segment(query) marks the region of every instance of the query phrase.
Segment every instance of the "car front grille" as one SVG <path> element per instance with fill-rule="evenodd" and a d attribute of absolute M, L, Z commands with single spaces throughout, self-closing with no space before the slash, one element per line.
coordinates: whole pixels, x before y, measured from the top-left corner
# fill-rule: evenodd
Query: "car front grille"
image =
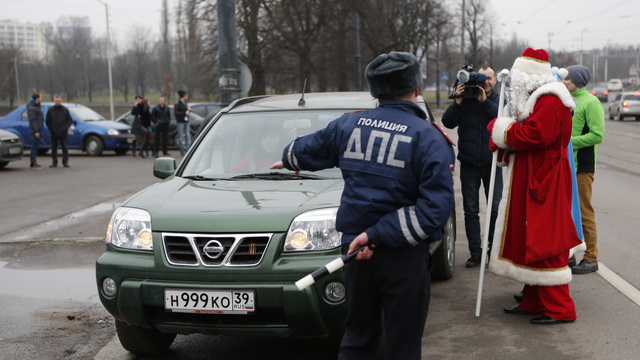
<path fill-rule="evenodd" d="M 171 233 L 162 233 L 162 237 L 166 259 L 170 264 L 180 266 L 202 266 L 209 267 L 232 266 L 254 266 L 260 263 L 266 250 L 272 234 L 226 234 L 218 235 Z"/>
<path fill-rule="evenodd" d="M 16 137 L 17 138 L 10 137 L 12 138 L 6 138 L 0 139 L 0 143 L 11 145 L 13 144 L 17 144 L 21 143 L 21 141 L 20 139 Z"/>

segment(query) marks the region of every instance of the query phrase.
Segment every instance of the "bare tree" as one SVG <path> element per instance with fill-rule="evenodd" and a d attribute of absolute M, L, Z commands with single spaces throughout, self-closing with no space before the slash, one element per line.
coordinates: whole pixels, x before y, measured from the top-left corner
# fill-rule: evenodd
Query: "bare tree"
<path fill-rule="evenodd" d="M 467 63 L 479 65 L 480 62 L 487 62 L 486 55 L 484 60 L 481 57 L 481 52 L 484 41 L 489 38 L 489 33 L 490 23 L 487 17 L 486 2 L 482 0 L 469 0 L 468 4 L 465 10 L 465 24 L 463 24 L 463 28 L 469 38 L 470 46 L 469 50 L 466 56 Z"/>
<path fill-rule="evenodd" d="M 160 29 L 162 46 L 160 55 L 159 64 L 161 78 L 163 79 L 163 85 L 167 81 L 167 85 L 163 87 L 163 94 L 170 102 L 171 95 L 169 83 L 169 80 L 171 76 L 172 56 L 171 50 L 171 38 L 169 34 L 170 28 L 169 10 L 167 0 L 163 0 L 161 14 L 161 18 Z"/>
<path fill-rule="evenodd" d="M 134 88 L 137 93 L 144 97 L 146 91 L 147 73 L 148 66 L 145 62 L 147 58 L 149 49 L 148 30 L 140 27 L 135 27 L 133 31 L 137 35 L 133 40 L 131 44 L 131 48 L 134 59 L 133 67 L 134 69 Z"/>

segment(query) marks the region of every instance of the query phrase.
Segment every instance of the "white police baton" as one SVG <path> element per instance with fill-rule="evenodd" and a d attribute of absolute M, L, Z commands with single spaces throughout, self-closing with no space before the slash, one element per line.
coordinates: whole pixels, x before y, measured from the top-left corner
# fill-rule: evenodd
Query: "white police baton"
<path fill-rule="evenodd" d="M 350 254 L 344 255 L 330 262 L 324 266 L 318 269 L 312 273 L 302 278 L 295 283 L 296 286 L 300 291 L 315 283 L 318 280 L 334 272 L 349 263 L 352 259 L 356 257 L 357 253 L 365 249 L 368 245 L 365 245 L 358 248 Z"/>

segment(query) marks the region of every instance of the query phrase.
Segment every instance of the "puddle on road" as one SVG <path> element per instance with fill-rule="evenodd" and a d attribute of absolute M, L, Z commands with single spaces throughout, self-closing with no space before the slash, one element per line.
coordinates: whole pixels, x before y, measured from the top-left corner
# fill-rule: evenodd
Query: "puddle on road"
<path fill-rule="evenodd" d="M 5 268 L 6 262 L 0 262 L 0 294 L 39 298 L 44 298 L 70 300 L 99 303 L 99 299 L 95 279 L 95 269 L 91 268 L 73 269 L 26 270 L 12 269 Z"/>

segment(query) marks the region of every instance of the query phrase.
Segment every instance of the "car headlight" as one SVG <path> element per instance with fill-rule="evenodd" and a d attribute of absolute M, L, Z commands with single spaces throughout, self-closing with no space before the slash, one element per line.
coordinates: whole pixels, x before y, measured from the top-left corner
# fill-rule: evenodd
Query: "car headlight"
<path fill-rule="evenodd" d="M 119 135 L 119 131 L 115 129 L 108 129 L 107 132 L 108 135 L 113 135 L 111 136 Z"/>
<path fill-rule="evenodd" d="M 325 250 L 334 248 L 340 245 L 342 234 L 336 230 L 335 225 L 336 216 L 338 208 L 330 208 L 310 211 L 297 216 L 293 221 L 288 230 L 284 246 L 284 251 L 287 252 Z"/>
<path fill-rule="evenodd" d="M 153 250 L 153 246 L 151 224 L 151 217 L 148 211 L 134 208 L 120 207 L 114 211 L 108 226 L 106 238 L 106 242 L 122 248 L 148 250 Z"/>

